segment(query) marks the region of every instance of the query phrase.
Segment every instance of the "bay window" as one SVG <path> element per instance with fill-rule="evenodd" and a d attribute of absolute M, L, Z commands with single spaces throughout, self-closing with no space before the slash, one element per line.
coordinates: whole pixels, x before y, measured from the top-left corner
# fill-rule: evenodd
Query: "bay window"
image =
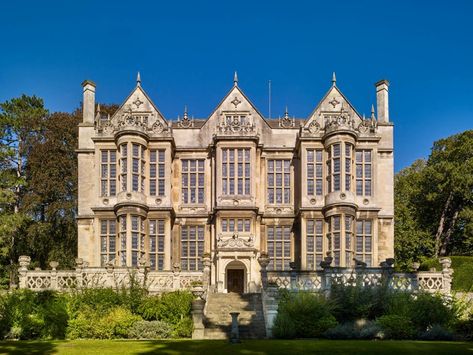
<path fill-rule="evenodd" d="M 342 191 L 351 191 L 352 167 L 352 154 L 353 146 L 349 143 L 341 143 L 332 144 L 329 148 L 327 165 L 329 192 Z"/>

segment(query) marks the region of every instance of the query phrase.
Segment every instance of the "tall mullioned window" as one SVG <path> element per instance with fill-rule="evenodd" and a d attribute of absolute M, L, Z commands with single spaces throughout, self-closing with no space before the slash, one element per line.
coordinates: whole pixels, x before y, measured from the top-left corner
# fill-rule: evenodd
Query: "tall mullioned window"
<path fill-rule="evenodd" d="M 151 270 L 163 270 L 164 268 L 165 239 L 165 220 L 157 219 L 159 220 L 149 220 L 149 256 L 150 266 Z"/>
<path fill-rule="evenodd" d="M 119 219 L 119 223 L 120 227 L 119 236 L 120 249 L 119 252 L 120 262 L 120 266 L 126 266 L 127 262 L 127 217 L 125 216 L 120 216 Z"/>
<path fill-rule="evenodd" d="M 182 188 L 182 202 L 186 204 L 204 204 L 204 183 L 205 179 L 204 172 L 204 159 L 182 159 Z"/>
<path fill-rule="evenodd" d="M 329 192 L 339 191 L 343 190 L 347 191 L 351 191 L 352 169 L 352 154 L 353 146 L 349 143 L 337 143 L 330 146 L 329 151 L 329 157 L 327 164 L 328 177 L 327 178 L 329 186 Z"/>
<path fill-rule="evenodd" d="M 223 218 L 221 221 L 221 228 L 223 233 L 230 232 L 238 232 L 249 233 L 251 225 L 250 220 L 249 218 Z"/>
<path fill-rule="evenodd" d="M 150 153 L 150 195 L 155 196 L 165 196 L 165 150 L 151 150 Z"/>
<path fill-rule="evenodd" d="M 345 162 L 345 188 L 346 192 L 351 190 L 352 170 L 352 150 L 353 148 L 351 144 L 347 143 L 345 143 L 345 154 L 344 158 Z"/>
<path fill-rule="evenodd" d="M 116 160 L 116 150 L 101 150 L 101 196 L 115 196 L 117 191 L 116 190 L 117 171 Z"/>
<path fill-rule="evenodd" d="M 289 264 L 291 260 L 291 226 L 267 226 L 267 249 L 270 262 L 268 266 L 268 270 L 289 270 L 290 268 Z"/>
<path fill-rule="evenodd" d="M 373 241 L 372 220 L 358 220 L 356 223 L 356 251 L 355 249 L 357 259 L 365 262 L 368 266 L 372 266 L 372 259 L 373 247 L 372 245 Z"/>
<path fill-rule="evenodd" d="M 356 150 L 356 194 L 359 196 L 372 196 L 372 150 Z"/>
<path fill-rule="evenodd" d="M 222 150 L 222 187 L 223 195 L 250 195 L 250 178 L 251 174 L 250 159 L 250 148 L 226 148 Z"/>
<path fill-rule="evenodd" d="M 100 232 L 101 254 L 101 265 L 104 266 L 109 262 L 115 259 L 116 255 L 116 223 L 115 219 L 101 219 L 100 222 Z"/>
<path fill-rule="evenodd" d="M 132 266 L 137 266 L 139 260 L 144 254 L 145 233 L 144 222 L 144 218 L 137 216 L 131 216 L 131 262 Z"/>
<path fill-rule="evenodd" d="M 345 266 L 349 266 L 352 264 L 353 254 L 353 217 L 349 216 L 345 216 Z"/>
<path fill-rule="evenodd" d="M 145 168 L 145 158 L 144 160 L 145 153 L 145 149 L 142 145 L 133 143 L 132 146 L 132 192 L 144 192 Z"/>
<path fill-rule="evenodd" d="M 306 241 L 306 261 L 307 269 L 312 270 L 319 268 L 320 262 L 323 261 L 323 226 L 324 222 L 323 219 L 317 219 L 313 220 L 309 219 L 311 220 L 307 220 Z"/>
<path fill-rule="evenodd" d="M 267 185 L 267 191 L 268 203 L 271 204 L 277 203 L 278 204 L 289 204 L 290 202 L 291 183 L 290 182 L 290 159 L 269 159 L 268 162 Z"/>
<path fill-rule="evenodd" d="M 203 270 L 202 258 L 204 250 L 204 226 L 200 225 L 186 225 L 181 227 L 181 269 L 185 271 L 197 271 Z"/>
<path fill-rule="evenodd" d="M 338 215 L 330 217 L 329 222 L 329 243 L 330 247 L 333 257 L 335 266 L 340 266 L 341 252 L 341 216 Z"/>
<path fill-rule="evenodd" d="M 322 149 L 307 149 L 307 195 L 312 196 L 323 196 L 323 153 Z"/>
<path fill-rule="evenodd" d="M 124 144 L 120 145 L 120 155 L 121 153 L 120 162 L 120 175 L 121 187 L 121 191 L 127 191 L 128 163 L 128 148 L 127 144 Z"/>

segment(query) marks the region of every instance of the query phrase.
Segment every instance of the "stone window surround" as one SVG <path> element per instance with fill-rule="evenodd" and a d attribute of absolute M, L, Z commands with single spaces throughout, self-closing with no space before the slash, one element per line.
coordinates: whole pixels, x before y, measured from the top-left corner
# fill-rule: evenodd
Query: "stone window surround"
<path fill-rule="evenodd" d="M 182 204 L 187 205 L 204 205 L 206 200 L 205 195 L 206 191 L 205 187 L 206 183 L 205 175 L 206 171 L 206 158 L 197 158 L 193 157 L 189 158 L 185 157 L 180 157 L 179 162 L 181 166 L 180 167 L 181 176 L 180 177 L 180 200 Z M 191 182 L 191 175 L 193 172 L 195 175 L 195 182 L 193 185 Z M 195 193 L 195 201 L 191 201 L 192 189 Z M 195 171 L 191 171 L 191 166 L 193 160 L 195 163 Z M 184 200 L 184 191 L 187 190 L 187 201 Z M 201 191 L 198 190 L 202 190 L 202 201 L 200 201 L 199 195 Z M 199 183 L 200 174 L 203 178 L 202 184 Z M 184 175 L 187 179 L 187 184 L 184 186 Z M 202 162 L 202 171 L 200 168 L 200 162 Z M 190 165 L 184 169 L 184 164 Z"/>
<path fill-rule="evenodd" d="M 295 189 L 294 185 L 295 179 L 295 168 L 294 163 L 295 158 L 292 151 L 285 152 L 281 152 L 263 151 L 261 154 L 261 177 L 260 181 L 261 185 L 261 190 L 264 194 L 265 198 L 264 199 L 266 207 L 273 208 L 277 206 L 282 207 L 289 207 L 293 210 L 295 195 Z M 267 192 L 268 186 L 267 182 L 268 166 L 268 160 L 290 160 L 290 201 L 288 204 L 282 203 L 278 203 L 270 204 L 268 200 Z"/>
<path fill-rule="evenodd" d="M 118 181 L 118 176 L 119 172 L 118 167 L 119 166 L 117 158 L 118 156 L 116 147 L 109 149 L 101 149 L 99 154 L 100 158 L 100 196 L 103 197 L 116 196 L 119 187 L 117 183 Z M 112 166 L 115 172 L 115 177 L 112 177 Z M 104 165 L 106 168 L 106 173 L 104 177 Z M 104 154 L 106 155 L 106 159 L 104 159 Z M 105 183 L 105 189 L 103 188 Z M 111 192 L 113 188 L 114 192 Z"/>
<path fill-rule="evenodd" d="M 274 231 L 273 232 L 273 242 L 275 245 L 276 237 L 276 232 L 277 228 L 283 228 L 281 232 L 282 234 L 282 257 L 276 258 L 282 260 L 283 269 L 272 269 L 275 270 L 282 270 L 286 271 L 290 270 L 290 267 L 285 267 L 284 265 L 286 260 L 290 262 L 294 261 L 295 247 L 294 232 L 293 230 L 294 224 L 290 223 L 284 223 L 285 221 L 281 221 L 283 223 L 278 223 L 279 221 L 272 220 L 265 223 L 265 229 L 266 233 L 265 238 L 265 249 L 269 256 L 271 260 L 275 260 L 276 248 L 274 248 L 274 255 L 269 254 L 269 245 L 271 242 L 270 238 L 269 240 L 270 230 Z M 284 256 L 285 247 L 284 244 L 284 232 L 289 230 L 289 244 L 290 248 L 289 253 L 289 257 Z"/>
<path fill-rule="evenodd" d="M 254 202 L 256 187 L 256 183 L 255 174 L 257 166 L 256 151 L 256 145 L 254 141 L 250 140 L 239 140 L 237 141 L 219 141 L 216 146 L 216 155 L 215 160 L 216 172 L 215 176 L 216 180 L 216 195 L 221 201 L 226 200 L 253 200 Z M 227 148 L 233 149 L 236 148 L 246 148 L 250 149 L 250 195 L 224 195 L 222 187 L 222 150 Z"/>
<path fill-rule="evenodd" d="M 196 223 L 189 223 L 180 226 L 179 231 L 179 263 L 182 271 L 193 271 L 202 270 L 202 258 L 205 251 L 205 244 L 206 226 L 202 224 Z M 187 233 L 188 256 L 183 255 L 183 233 Z M 190 247 L 192 243 L 194 243 L 195 249 L 195 256 L 190 256 Z M 192 259 L 197 267 L 198 268 L 191 268 L 189 263 Z M 195 232 L 195 239 L 191 240 L 190 237 L 193 228 Z M 183 260 L 187 260 L 187 268 L 183 268 Z M 199 238 L 199 233 L 202 232 L 202 239 Z"/>
<path fill-rule="evenodd" d="M 293 180 L 291 177 L 293 169 L 292 166 L 292 159 L 286 159 L 278 157 L 279 158 L 266 158 L 266 197 L 268 205 L 290 205 L 292 201 Z M 281 190 L 281 201 L 277 201 L 278 197 L 278 189 Z M 281 180 L 278 185 L 277 176 L 279 174 L 281 174 Z M 286 174 L 290 175 L 288 183 L 286 183 Z M 277 166 L 279 161 L 282 167 L 278 168 Z M 286 199 L 286 190 L 288 193 L 288 199 Z M 274 166 L 270 172 L 270 165 Z M 273 202 L 270 202 L 270 197 L 272 197 Z M 286 169 L 286 164 L 288 163 L 287 170 Z M 272 180 L 272 184 L 270 184 L 270 179 Z"/>

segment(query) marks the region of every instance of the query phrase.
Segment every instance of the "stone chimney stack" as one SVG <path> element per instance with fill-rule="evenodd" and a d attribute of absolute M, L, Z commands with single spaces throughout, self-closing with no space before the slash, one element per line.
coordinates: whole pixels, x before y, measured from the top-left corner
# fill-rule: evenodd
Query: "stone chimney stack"
<path fill-rule="evenodd" d="M 95 92 L 96 84 L 90 80 L 86 80 L 82 83 L 83 89 L 83 123 L 92 124 L 94 123 L 95 113 Z"/>
<path fill-rule="evenodd" d="M 388 92 L 389 82 L 386 80 L 381 80 L 375 84 L 376 88 L 377 106 L 377 114 L 379 123 L 389 123 L 389 107 Z"/>

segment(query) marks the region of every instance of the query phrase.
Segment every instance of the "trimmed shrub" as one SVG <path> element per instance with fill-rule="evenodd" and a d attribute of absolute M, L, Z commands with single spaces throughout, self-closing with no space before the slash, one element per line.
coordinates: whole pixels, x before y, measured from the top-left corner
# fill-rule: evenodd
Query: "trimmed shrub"
<path fill-rule="evenodd" d="M 114 307 L 106 314 L 102 316 L 90 308 L 82 310 L 77 316 L 69 322 L 68 331 L 68 337 L 72 339 L 83 338 L 88 338 L 107 339 L 127 337 L 130 328 L 137 322 L 141 320 L 141 317 L 133 314 L 127 308 L 121 307 Z"/>
<path fill-rule="evenodd" d="M 138 311 L 145 320 L 163 320 L 176 325 L 181 319 L 189 316 L 191 311 L 191 305 L 194 298 L 193 294 L 188 291 L 175 291 L 177 292 L 164 293 L 159 296 L 146 297 L 138 308 Z"/>
<path fill-rule="evenodd" d="M 404 316 L 394 315 L 386 315 L 378 318 L 376 322 L 379 327 L 381 328 L 384 338 L 391 339 L 409 339 L 413 338 L 416 333 L 415 327 L 410 319 Z"/>
<path fill-rule="evenodd" d="M 447 302 L 441 295 L 424 293 L 420 293 L 414 298 L 410 312 L 410 317 L 413 323 L 421 332 L 426 330 L 436 324 L 445 327 L 450 326 L 455 318 L 454 310 L 445 302 Z"/>
<path fill-rule="evenodd" d="M 75 317 L 69 321 L 67 331 L 67 338 L 72 339 L 85 339 L 89 338 L 106 339 L 111 339 L 113 336 L 113 331 L 112 327 L 108 324 L 103 324 L 99 315 L 95 312 L 89 308 L 83 309 L 75 315 Z"/>
<path fill-rule="evenodd" d="M 322 296 L 304 292 L 290 294 L 284 294 L 279 303 L 278 314 L 275 321 L 278 324 L 286 325 L 282 329 L 286 328 L 287 319 L 282 320 L 278 320 L 278 317 L 285 317 L 291 319 L 294 325 L 295 333 L 295 337 L 308 338 L 319 337 L 327 330 L 337 325 L 337 321 L 331 313 L 331 306 Z M 276 334 L 280 331 L 277 328 Z M 286 332 L 281 333 L 286 335 Z"/>
<path fill-rule="evenodd" d="M 347 286 L 339 284 L 333 284 L 330 294 L 330 300 L 333 305 L 333 313 L 339 322 L 350 322 L 360 318 L 373 319 L 385 314 L 386 300 L 391 292 L 388 288 L 383 286 L 375 287 L 353 286 Z"/>
<path fill-rule="evenodd" d="M 128 330 L 128 338 L 137 339 L 165 339 L 171 337 L 172 330 L 172 326 L 167 323 L 163 321 L 148 321 L 142 320 L 133 324 Z"/>
<path fill-rule="evenodd" d="M 105 317 L 101 319 L 101 323 L 105 325 L 107 324 L 112 330 L 113 337 L 124 338 L 128 336 L 128 331 L 134 324 L 142 319 L 141 317 L 132 313 L 129 309 L 121 307 L 114 307 Z"/>
<path fill-rule="evenodd" d="M 76 314 L 84 310 L 92 310 L 101 315 L 108 313 L 111 308 L 125 304 L 123 294 L 119 293 L 111 288 L 90 288 L 88 289 L 84 289 L 71 294 L 68 311 L 72 319 Z"/>

